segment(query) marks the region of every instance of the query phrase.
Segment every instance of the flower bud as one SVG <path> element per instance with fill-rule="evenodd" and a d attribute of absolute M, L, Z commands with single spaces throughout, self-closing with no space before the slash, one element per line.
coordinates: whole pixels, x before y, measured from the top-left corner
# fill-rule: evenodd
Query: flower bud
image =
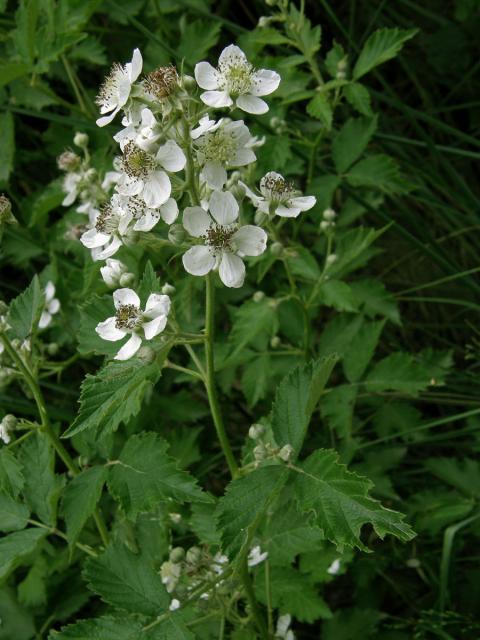
<path fill-rule="evenodd" d="M 260 461 L 264 460 L 267 454 L 266 448 L 265 448 L 263 444 L 259 444 L 254 448 L 253 453 L 255 460 L 259 462 Z"/>
<path fill-rule="evenodd" d="M 186 233 L 185 230 L 181 224 L 172 224 L 169 229 L 168 234 L 168 238 L 171 243 L 177 246 L 181 245 L 184 241 L 186 237 Z"/>
<path fill-rule="evenodd" d="M 281 343 L 280 337 L 278 336 L 273 336 L 270 341 L 270 344 L 271 348 L 275 349 L 279 347 Z"/>
<path fill-rule="evenodd" d="M 330 266 L 336 262 L 338 258 L 336 254 L 331 254 L 327 256 L 326 261 L 327 266 Z"/>
<path fill-rule="evenodd" d="M 121 287 L 129 287 L 134 282 L 135 278 L 134 274 L 130 272 L 122 273 L 119 279 L 119 283 Z"/>
<path fill-rule="evenodd" d="M 262 301 L 265 297 L 265 293 L 262 291 L 256 291 L 253 296 L 253 301 L 257 303 Z"/>
<path fill-rule="evenodd" d="M 255 214 L 254 219 L 255 224 L 261 226 L 268 218 L 268 214 L 265 213 L 261 211 L 257 210 Z"/>
<path fill-rule="evenodd" d="M 347 66 L 347 60 L 344 58 L 337 63 L 337 69 L 339 72 L 344 71 L 346 70 Z"/>
<path fill-rule="evenodd" d="M 287 462 L 291 459 L 292 456 L 294 451 L 292 446 L 289 444 L 285 444 L 280 450 L 278 454 L 278 457 L 284 461 Z"/>
<path fill-rule="evenodd" d="M 169 558 L 171 562 L 176 563 L 180 562 L 184 559 L 185 555 L 185 550 L 181 547 L 176 547 L 172 549 L 170 553 Z"/>
<path fill-rule="evenodd" d="M 320 229 L 324 231 L 325 231 L 329 230 L 332 224 L 332 223 L 326 220 L 323 220 L 320 224 Z"/>
<path fill-rule="evenodd" d="M 279 257 L 282 255 L 284 249 L 283 245 L 279 242 L 274 242 L 270 247 L 271 252 L 274 256 Z"/>
<path fill-rule="evenodd" d="M 16 428 L 18 421 L 18 419 L 12 414 L 6 414 L 3 419 L 2 422 L 5 427 L 9 430 L 12 430 Z"/>
<path fill-rule="evenodd" d="M 324 210 L 322 215 L 324 220 L 329 221 L 334 221 L 337 215 L 335 211 L 332 208 L 328 208 Z"/>
<path fill-rule="evenodd" d="M 421 565 L 421 563 L 419 559 L 417 558 L 411 558 L 406 561 L 406 565 L 410 568 L 418 569 Z"/>
<path fill-rule="evenodd" d="M 57 343 L 53 342 L 47 345 L 47 352 L 48 354 L 53 356 L 57 354 L 59 350 L 59 346 Z"/>
<path fill-rule="evenodd" d="M 182 518 L 181 514 L 173 512 L 169 514 L 170 520 L 175 524 L 179 524 L 182 519 Z"/>
<path fill-rule="evenodd" d="M 258 27 L 263 28 L 267 27 L 271 22 L 272 21 L 272 17 L 268 16 L 261 16 L 259 19 L 258 23 Z"/>
<path fill-rule="evenodd" d="M 192 76 L 188 75 L 183 75 L 185 76 L 182 76 L 181 82 L 183 86 L 186 90 L 193 89 L 197 86 L 195 80 Z"/>
<path fill-rule="evenodd" d="M 137 353 L 136 357 L 146 364 L 151 364 L 155 361 L 156 357 L 156 353 L 151 347 L 147 346 L 142 346 Z"/>
<path fill-rule="evenodd" d="M 176 288 L 168 283 L 165 283 L 162 288 L 161 290 L 162 294 L 167 295 L 171 295 L 175 293 L 176 289 Z"/>
<path fill-rule="evenodd" d="M 11 202 L 8 197 L 1 193 L 0 198 L 0 225 L 7 224 L 18 224 L 16 219 L 12 213 L 12 207 Z"/>
<path fill-rule="evenodd" d="M 79 466 L 82 467 L 86 467 L 88 466 L 90 461 L 88 457 L 87 456 L 79 455 L 77 461 Z"/>
<path fill-rule="evenodd" d="M 57 158 L 57 165 L 60 170 L 68 172 L 72 172 L 76 170 L 80 165 L 81 159 L 78 155 L 71 151 L 66 150 Z"/>
<path fill-rule="evenodd" d="M 249 438 L 253 439 L 254 440 L 258 439 L 265 433 L 265 429 L 264 425 L 257 423 L 256 424 L 252 424 L 249 429 L 248 434 Z"/>
<path fill-rule="evenodd" d="M 196 564 L 198 564 L 201 559 L 202 553 L 200 548 L 195 546 L 188 549 L 188 550 L 185 557 L 187 563 L 195 565 Z"/>
<path fill-rule="evenodd" d="M 87 147 L 89 140 L 89 136 L 86 134 L 82 132 L 76 132 L 73 141 L 75 145 L 81 148 L 83 148 Z"/>
<path fill-rule="evenodd" d="M 96 169 L 94 168 L 90 168 L 86 171 L 85 175 L 86 179 L 90 181 L 92 181 L 96 179 L 98 175 L 98 173 Z"/>
<path fill-rule="evenodd" d="M 346 77 L 346 72 L 344 71 L 337 71 L 336 76 L 337 79 L 345 79 Z"/>

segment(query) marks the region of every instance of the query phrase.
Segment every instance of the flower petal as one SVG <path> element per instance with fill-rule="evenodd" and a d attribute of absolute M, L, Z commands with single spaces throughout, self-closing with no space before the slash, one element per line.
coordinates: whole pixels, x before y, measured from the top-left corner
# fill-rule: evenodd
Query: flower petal
<path fill-rule="evenodd" d="M 213 269 L 215 265 L 215 258 L 210 249 L 203 245 L 198 245 L 193 247 L 192 247 L 184 254 L 182 259 L 185 270 L 192 275 L 201 276 L 205 275 Z"/>
<path fill-rule="evenodd" d="M 147 207 L 154 209 L 165 203 L 170 196 L 171 190 L 171 185 L 170 180 L 166 173 L 162 171 L 153 171 L 145 181 L 142 197 Z"/>
<path fill-rule="evenodd" d="M 264 114 L 268 112 L 268 106 L 266 102 L 260 98 L 249 94 L 239 96 L 236 100 L 236 106 L 246 112 L 252 114 L 259 115 Z"/>
<path fill-rule="evenodd" d="M 231 106 L 233 102 L 229 95 L 226 91 L 204 91 L 200 96 L 201 100 L 207 105 L 212 107 L 219 108 Z"/>
<path fill-rule="evenodd" d="M 111 236 L 108 234 L 99 232 L 94 228 L 93 228 L 83 233 L 80 239 L 83 245 L 88 248 L 94 248 L 103 246 L 109 241 Z"/>
<path fill-rule="evenodd" d="M 302 211 L 306 211 L 312 208 L 316 203 L 316 196 L 302 196 L 300 197 L 295 197 L 290 200 L 289 203 L 292 207 L 298 208 Z"/>
<path fill-rule="evenodd" d="M 130 68 L 129 69 L 129 79 L 131 83 L 135 82 L 142 70 L 143 62 L 142 56 L 140 51 L 137 47 L 133 52 L 133 54 Z"/>
<path fill-rule="evenodd" d="M 141 337 L 137 333 L 132 333 L 130 339 L 122 347 L 117 354 L 114 359 L 117 360 L 128 360 L 137 352 L 141 345 L 142 341 Z"/>
<path fill-rule="evenodd" d="M 142 327 L 144 331 L 145 337 L 148 340 L 150 340 L 159 334 L 165 329 L 167 322 L 167 315 L 159 315 L 150 321 L 143 324 Z"/>
<path fill-rule="evenodd" d="M 237 167 L 244 166 L 256 161 L 256 156 L 252 149 L 244 147 L 237 150 L 236 154 L 230 163 L 230 166 Z"/>
<path fill-rule="evenodd" d="M 38 325 L 40 329 L 46 328 L 50 323 L 52 319 L 52 318 L 51 314 L 47 311 L 43 311 L 40 316 L 39 325 Z"/>
<path fill-rule="evenodd" d="M 48 281 L 46 285 L 44 290 L 46 302 L 50 302 L 53 298 L 55 294 L 55 286 L 52 281 Z"/>
<path fill-rule="evenodd" d="M 254 193 L 244 182 L 239 180 L 238 184 L 244 189 L 245 195 L 245 196 L 249 198 L 253 205 L 256 207 L 263 201 L 263 198 Z"/>
<path fill-rule="evenodd" d="M 161 217 L 168 225 L 172 224 L 176 219 L 178 217 L 179 211 L 177 202 L 173 198 L 169 198 L 160 208 Z"/>
<path fill-rule="evenodd" d="M 103 339 L 109 341 L 117 341 L 123 338 L 128 333 L 124 330 L 120 329 L 116 327 L 116 317 L 111 317 L 106 320 L 98 324 L 95 329 L 96 333 Z"/>
<path fill-rule="evenodd" d="M 160 219 L 160 214 L 158 211 L 151 209 L 147 209 L 144 214 L 139 220 L 137 220 L 133 228 L 135 231 L 139 231 L 148 232 L 157 224 Z"/>
<path fill-rule="evenodd" d="M 283 204 L 279 204 L 275 210 L 275 214 L 281 217 L 285 217 L 294 218 L 298 217 L 301 211 L 301 209 L 297 207 L 291 207 Z"/>
<path fill-rule="evenodd" d="M 96 125 L 99 127 L 103 127 L 109 124 L 114 118 L 119 111 L 121 107 L 119 106 L 118 106 L 108 115 L 101 117 L 100 118 L 96 120 Z"/>
<path fill-rule="evenodd" d="M 247 256 L 257 256 L 262 254 L 265 250 L 268 236 L 262 228 L 252 225 L 244 225 L 233 234 L 232 239 L 236 250 Z"/>
<path fill-rule="evenodd" d="M 238 218 L 239 206 L 235 198 L 230 192 L 214 191 L 211 196 L 209 204 L 209 208 L 212 215 L 218 224 L 223 226 L 231 224 Z"/>
<path fill-rule="evenodd" d="M 247 59 L 245 53 L 237 46 L 232 44 L 223 49 L 223 50 L 219 57 L 219 66 L 234 64 L 247 64 Z"/>
<path fill-rule="evenodd" d="M 255 73 L 253 77 L 253 85 L 250 93 L 254 96 L 262 96 L 270 94 L 278 88 L 281 79 L 279 74 L 272 70 L 261 69 Z"/>
<path fill-rule="evenodd" d="M 229 252 L 224 252 L 220 263 L 219 272 L 220 277 L 223 283 L 228 287 L 238 288 L 242 286 L 245 278 L 245 266 L 241 258 Z"/>
<path fill-rule="evenodd" d="M 172 140 L 168 140 L 165 144 L 160 147 L 156 155 L 157 161 L 162 165 L 165 170 L 172 172 L 176 172 L 182 170 L 185 166 L 186 162 L 186 158 L 183 151 L 176 142 Z"/>
<path fill-rule="evenodd" d="M 59 311 L 60 307 L 60 301 L 55 298 L 50 301 L 48 305 L 47 310 L 51 315 L 55 315 Z"/>
<path fill-rule="evenodd" d="M 200 88 L 208 90 L 214 90 L 218 88 L 218 75 L 216 69 L 209 63 L 204 61 L 196 64 L 194 72 L 195 77 L 196 81 Z"/>
<path fill-rule="evenodd" d="M 222 189 L 227 180 L 227 171 L 220 163 L 216 162 L 207 162 L 204 166 L 201 172 L 201 177 L 208 185 L 210 187 L 214 189 Z"/>
<path fill-rule="evenodd" d="M 211 218 L 205 210 L 198 206 L 196 207 L 186 207 L 183 214 L 183 225 L 190 235 L 194 237 L 200 237 L 206 234 L 212 223 Z"/>
<path fill-rule="evenodd" d="M 122 245 L 122 241 L 117 237 L 113 237 L 110 242 L 110 243 L 105 246 L 104 249 L 97 253 L 93 256 L 94 261 L 104 260 L 109 257 L 115 254 Z M 92 251 L 96 251 L 95 247 Z"/>
<path fill-rule="evenodd" d="M 129 288 L 122 288 L 116 290 L 113 294 L 114 305 L 116 309 L 123 305 L 133 305 L 138 308 L 140 308 L 140 299 L 136 292 Z"/>
<path fill-rule="evenodd" d="M 156 317 L 160 315 L 168 315 L 170 310 L 171 302 L 169 296 L 162 294 L 152 293 L 148 298 L 146 304 L 145 311 L 145 315 L 150 318 Z"/>

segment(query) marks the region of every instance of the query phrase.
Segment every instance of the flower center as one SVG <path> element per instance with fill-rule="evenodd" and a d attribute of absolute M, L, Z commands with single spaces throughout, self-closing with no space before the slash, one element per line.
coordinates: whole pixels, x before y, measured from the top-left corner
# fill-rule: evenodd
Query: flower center
<path fill-rule="evenodd" d="M 137 146 L 131 141 L 125 146 L 122 159 L 122 168 L 128 176 L 136 178 L 145 178 L 155 167 L 155 162 L 152 156 Z"/>
<path fill-rule="evenodd" d="M 232 251 L 231 239 L 236 230 L 236 225 L 224 226 L 213 223 L 203 237 L 207 245 L 211 247 L 214 251 L 214 253 L 220 253 L 225 250 Z"/>
<path fill-rule="evenodd" d="M 109 73 L 100 88 L 95 101 L 99 106 L 109 104 L 113 97 L 117 94 L 122 77 L 125 73 L 125 67 L 118 63 L 114 63 Z"/>
<path fill-rule="evenodd" d="M 108 203 L 103 205 L 98 215 L 95 223 L 95 227 L 98 232 L 103 233 L 112 234 L 118 227 L 118 217 L 113 213 L 112 206 Z"/>
<path fill-rule="evenodd" d="M 115 325 L 117 329 L 125 329 L 132 330 L 136 328 L 139 323 L 141 319 L 141 313 L 139 308 L 132 304 L 128 304 L 124 305 L 120 305 L 116 311 L 115 320 Z"/>
<path fill-rule="evenodd" d="M 293 182 L 286 181 L 283 177 L 265 176 L 260 183 L 260 189 L 267 197 L 273 201 L 279 202 L 283 202 L 289 199 L 296 193 Z"/>
<path fill-rule="evenodd" d="M 237 144 L 232 135 L 220 129 L 216 131 L 206 134 L 204 143 L 202 147 L 202 151 L 207 161 L 215 161 L 224 164 L 229 164 L 233 159 L 237 150 Z"/>
<path fill-rule="evenodd" d="M 147 75 L 144 81 L 144 85 L 147 91 L 152 94 L 158 99 L 161 100 L 167 97 L 173 93 L 178 83 L 178 74 L 176 68 L 172 65 L 168 65 L 159 68 Z"/>
<path fill-rule="evenodd" d="M 241 95 L 249 92 L 252 86 L 254 70 L 251 64 L 242 60 L 233 59 L 223 63 L 219 67 L 220 76 L 219 83 L 221 89 L 226 89 L 230 94 L 237 95 Z"/>

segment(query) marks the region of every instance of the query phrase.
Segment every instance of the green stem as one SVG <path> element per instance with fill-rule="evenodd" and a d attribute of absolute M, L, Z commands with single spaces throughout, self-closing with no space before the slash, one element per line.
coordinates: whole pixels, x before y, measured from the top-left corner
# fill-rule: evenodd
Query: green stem
<path fill-rule="evenodd" d="M 264 619 L 261 613 L 257 602 L 248 568 L 248 561 L 246 557 L 242 561 L 242 565 L 240 569 L 240 575 L 251 610 L 252 614 L 261 637 L 268 640 L 269 636 L 268 629 Z"/>
<path fill-rule="evenodd" d="M 206 337 L 205 345 L 206 357 L 206 379 L 205 384 L 215 429 L 228 465 L 232 478 L 238 477 L 238 467 L 234 456 L 226 433 L 218 400 L 214 376 L 214 284 L 212 272 L 206 276 L 206 319 L 205 323 Z"/>
<path fill-rule="evenodd" d="M 78 475 L 78 470 L 74 461 L 53 429 L 50 423 L 44 399 L 39 386 L 33 376 L 30 370 L 12 346 L 9 340 L 5 334 L 0 333 L 0 337 L 9 356 L 14 361 L 29 387 L 35 400 L 39 414 L 41 423 L 40 430 L 44 432 L 50 441 L 57 453 L 73 476 Z M 108 535 L 107 528 L 100 513 L 97 508 L 94 513 L 94 519 L 101 537 L 104 545 L 108 544 Z"/>

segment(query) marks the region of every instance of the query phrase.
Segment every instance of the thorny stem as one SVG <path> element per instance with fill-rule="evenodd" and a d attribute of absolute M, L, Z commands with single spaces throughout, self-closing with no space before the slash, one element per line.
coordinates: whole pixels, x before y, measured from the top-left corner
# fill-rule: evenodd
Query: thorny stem
<path fill-rule="evenodd" d="M 40 388 L 29 369 L 21 358 L 12 346 L 8 338 L 4 333 L 0 333 L 0 337 L 9 356 L 14 361 L 29 387 L 35 400 L 38 410 L 41 422 L 40 430 L 44 432 L 50 441 L 57 453 L 73 476 L 78 475 L 78 470 L 76 464 L 51 426 L 42 392 Z M 94 519 L 98 530 L 104 545 L 108 544 L 109 538 L 107 529 L 101 514 L 97 508 L 94 513 Z"/>

